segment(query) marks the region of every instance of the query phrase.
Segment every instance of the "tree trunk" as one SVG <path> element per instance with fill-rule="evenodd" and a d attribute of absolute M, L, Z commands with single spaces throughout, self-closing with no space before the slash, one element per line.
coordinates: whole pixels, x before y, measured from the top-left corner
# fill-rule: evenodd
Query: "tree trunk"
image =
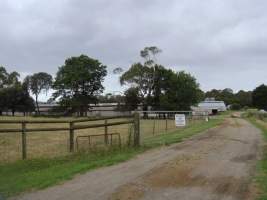
<path fill-rule="evenodd" d="M 80 117 L 83 117 L 84 112 L 83 111 L 83 106 L 80 106 Z"/>
<path fill-rule="evenodd" d="M 143 111 L 148 111 L 148 106 L 149 105 L 145 104 L 143 106 Z M 146 119 L 148 118 L 148 113 L 146 112 L 143 113 L 143 118 Z"/>
<path fill-rule="evenodd" d="M 35 98 L 36 104 L 37 112 L 38 116 L 40 114 L 38 100 L 38 96 L 36 94 Z"/>
<path fill-rule="evenodd" d="M 12 116 L 15 116 L 15 111 L 16 110 L 12 109 Z"/>
<path fill-rule="evenodd" d="M 87 118 L 88 106 L 85 106 L 85 111 L 84 109 L 85 115 Z"/>

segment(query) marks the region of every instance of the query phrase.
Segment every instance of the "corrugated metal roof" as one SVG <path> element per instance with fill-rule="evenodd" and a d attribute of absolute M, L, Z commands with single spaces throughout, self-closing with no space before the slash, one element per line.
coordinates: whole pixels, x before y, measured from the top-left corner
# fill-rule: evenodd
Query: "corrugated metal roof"
<path fill-rule="evenodd" d="M 198 105 L 198 107 L 205 109 L 218 109 L 223 111 L 226 110 L 226 106 L 224 102 L 222 101 L 202 101 L 204 102 L 200 102 Z"/>

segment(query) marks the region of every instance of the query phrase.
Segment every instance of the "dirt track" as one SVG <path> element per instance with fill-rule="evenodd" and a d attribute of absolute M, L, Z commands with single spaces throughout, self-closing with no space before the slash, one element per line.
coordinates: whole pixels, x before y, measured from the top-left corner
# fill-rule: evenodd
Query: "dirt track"
<path fill-rule="evenodd" d="M 65 182 L 64 184 L 52 187 L 44 190 L 31 193 L 20 196 L 19 199 L 28 200 L 66 200 L 70 199 L 77 200 L 102 200 L 107 199 L 111 200 L 128 199 L 135 200 L 140 199 L 145 200 L 149 199 L 158 200 L 165 199 L 198 200 L 234 200 L 253 199 L 253 193 L 250 188 L 251 178 L 255 170 L 255 164 L 260 152 L 261 140 L 260 131 L 242 119 L 228 119 L 225 124 L 217 128 L 212 129 L 189 140 L 167 147 L 150 151 L 138 156 L 130 161 L 113 166 L 100 169 L 77 176 L 73 180 Z"/>

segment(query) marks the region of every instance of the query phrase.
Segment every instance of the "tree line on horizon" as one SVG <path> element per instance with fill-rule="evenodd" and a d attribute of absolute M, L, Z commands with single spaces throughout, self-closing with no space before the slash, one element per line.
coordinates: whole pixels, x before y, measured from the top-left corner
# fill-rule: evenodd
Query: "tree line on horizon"
<path fill-rule="evenodd" d="M 112 73 L 120 74 L 120 84 L 128 86 L 124 93 L 119 95 L 115 95 L 109 94 L 103 95 L 104 86 L 102 84 L 107 73 L 107 67 L 96 59 L 91 58 L 86 55 L 82 55 L 66 59 L 63 65 L 59 67 L 54 80 L 51 75 L 45 72 L 36 73 L 29 75 L 22 81 L 18 80 L 20 76 L 18 72 L 14 72 L 8 73 L 4 67 L 0 67 L 0 116 L 5 111 L 10 110 L 13 114 L 18 111 L 24 113 L 36 111 L 37 114 L 40 114 L 38 102 L 38 98 L 41 93 L 47 93 L 51 88 L 55 91 L 49 101 L 57 101 L 60 106 L 54 109 L 66 114 L 79 113 L 79 116 L 84 116 L 87 112 L 90 104 L 114 102 L 119 103 L 118 109 L 123 110 L 135 110 L 140 103 L 144 110 L 190 110 L 190 107 L 209 97 L 224 101 L 227 105 L 231 105 L 232 109 L 239 109 L 249 107 L 254 107 L 267 110 L 267 86 L 263 84 L 251 91 L 245 91 L 241 90 L 235 94 L 231 88 L 220 90 L 214 89 L 204 93 L 200 88 L 196 78 L 189 73 L 182 71 L 177 72 L 162 65 L 157 63 L 157 55 L 162 51 L 158 48 L 154 46 L 145 48 L 139 53 L 144 61 L 133 63 L 127 71 L 117 67 Z M 34 96 L 33 100 L 30 94 Z"/>

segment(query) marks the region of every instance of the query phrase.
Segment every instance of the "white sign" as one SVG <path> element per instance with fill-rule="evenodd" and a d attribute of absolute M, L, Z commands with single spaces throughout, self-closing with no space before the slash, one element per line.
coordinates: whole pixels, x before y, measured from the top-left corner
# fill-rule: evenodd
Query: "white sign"
<path fill-rule="evenodd" d="M 175 114 L 175 125 L 178 126 L 185 126 L 186 124 L 185 114 Z"/>

